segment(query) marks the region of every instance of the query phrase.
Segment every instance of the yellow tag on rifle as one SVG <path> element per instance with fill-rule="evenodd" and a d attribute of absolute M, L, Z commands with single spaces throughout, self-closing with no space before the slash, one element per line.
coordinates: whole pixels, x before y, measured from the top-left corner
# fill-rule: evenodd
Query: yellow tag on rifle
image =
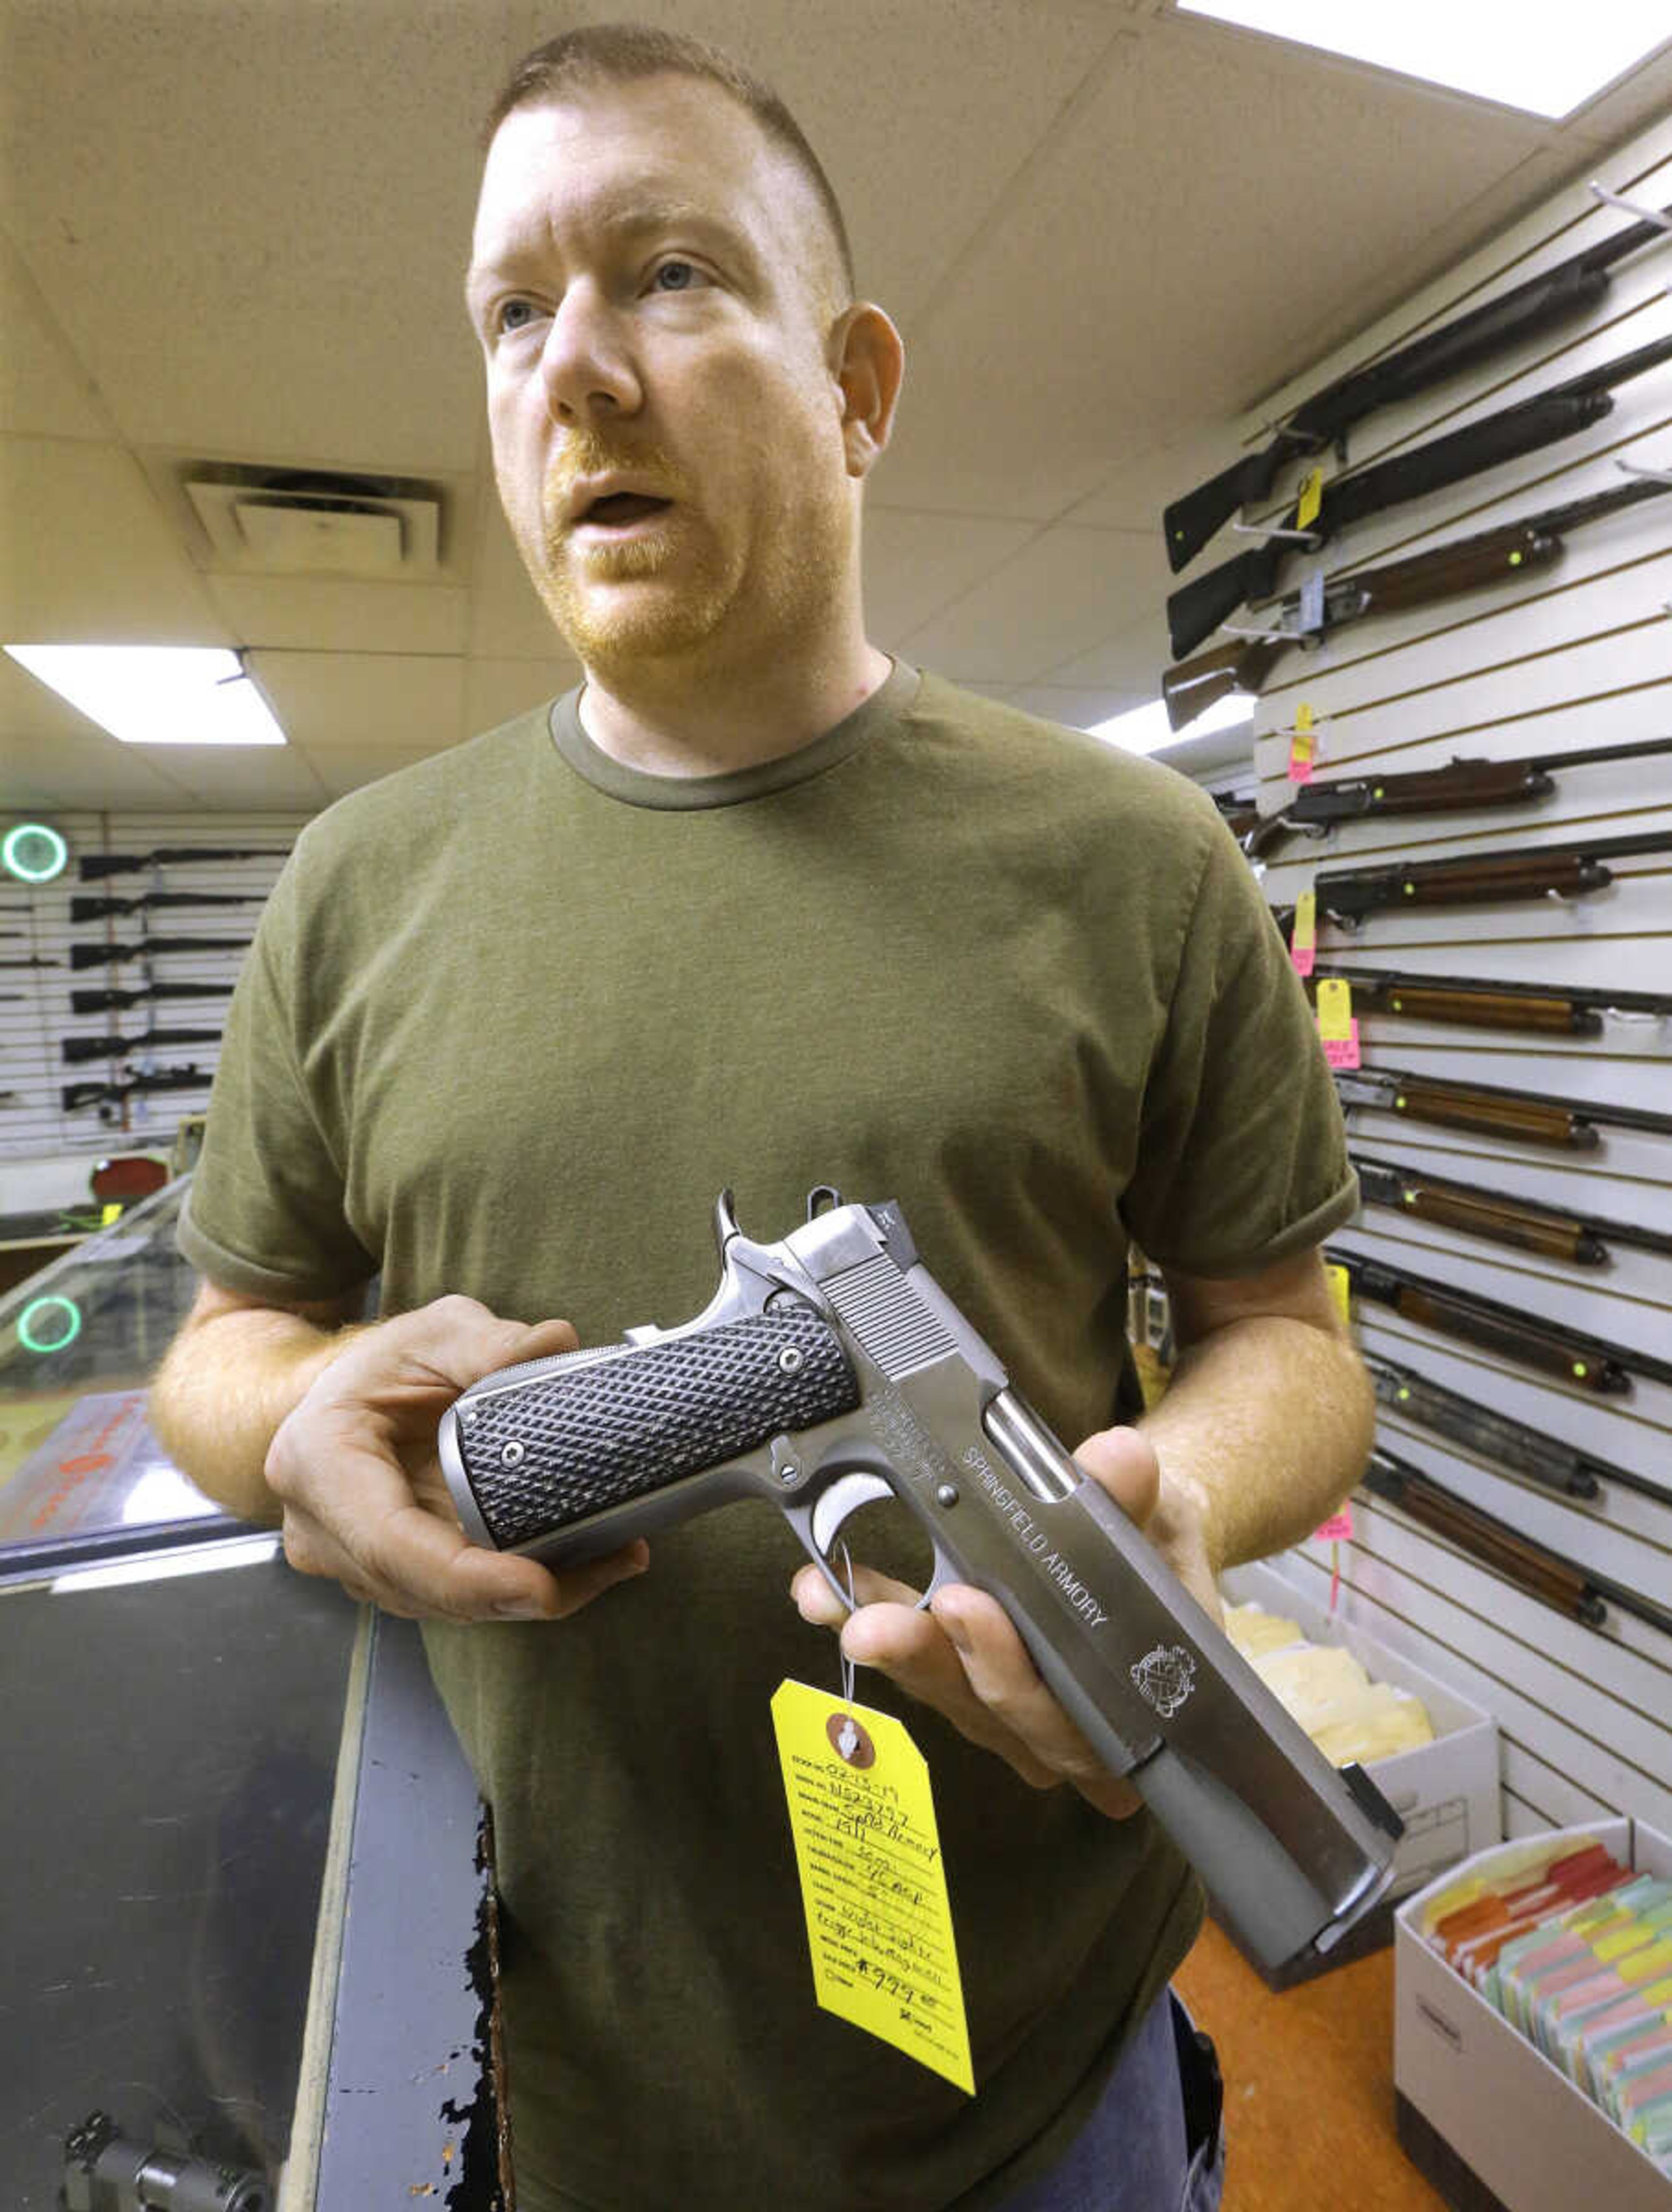
<path fill-rule="evenodd" d="M 1351 1325 L 1350 1277 L 1347 1268 L 1339 1265 L 1327 1263 L 1325 1270 L 1330 1294 L 1343 1324 Z"/>
<path fill-rule="evenodd" d="M 1295 527 L 1307 531 L 1320 514 L 1323 490 L 1323 471 L 1322 465 L 1316 465 L 1309 471 L 1301 486 L 1298 497 Z"/>
<path fill-rule="evenodd" d="M 1292 729 L 1291 750 L 1286 772 L 1288 781 L 1304 784 L 1312 780 L 1318 742 L 1314 726 L 1313 711 L 1310 702 L 1303 701 L 1298 706 Z"/>
<path fill-rule="evenodd" d="M 1298 975 L 1306 978 L 1311 975 L 1315 965 L 1316 945 L 1316 896 L 1315 888 L 1309 886 L 1298 895 L 1290 936 L 1290 954 L 1292 964 Z"/>
<path fill-rule="evenodd" d="M 821 2007 L 884 2040 L 973 2096 L 975 2082 L 957 1955 L 927 1764 L 899 1719 L 787 1679 L 772 1698 L 772 1710 L 800 1878 L 817 2001 Z"/>
<path fill-rule="evenodd" d="M 1316 988 L 1316 1018 L 1320 1037 L 1325 1042 L 1347 1042 L 1353 1034 L 1353 1022 L 1350 983 L 1340 979 L 1326 978 L 1318 981 Z"/>

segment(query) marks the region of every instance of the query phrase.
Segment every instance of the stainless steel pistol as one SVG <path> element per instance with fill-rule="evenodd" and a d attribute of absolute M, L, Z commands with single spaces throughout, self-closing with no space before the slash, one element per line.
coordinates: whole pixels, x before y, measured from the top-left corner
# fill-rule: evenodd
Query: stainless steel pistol
<path fill-rule="evenodd" d="M 743 1236 L 727 1190 L 714 1210 L 722 1280 L 708 1307 L 682 1327 L 630 1328 L 623 1342 L 511 1366 L 474 1382 L 442 1417 L 439 1454 L 464 1531 L 478 1544 L 569 1565 L 744 1496 L 774 1502 L 845 1606 L 830 1552 L 845 1520 L 863 1504 L 891 1496 L 924 1528 L 935 1558 L 928 1591 L 956 1581 L 989 1592 L 1006 1610 L 1043 1677 L 1115 1775 L 1128 1777 L 1205 1883 L 1220 1919 L 1267 1968 L 1331 1946 L 1385 1889 L 1402 1823 L 1359 1766 L 1335 1767 L 1321 1754 L 1134 1525 L 1012 1388 L 1000 1362 L 921 1264 L 897 1204 L 847 1204 L 826 1187 L 812 1193 L 806 1224 L 769 1245 Z"/>

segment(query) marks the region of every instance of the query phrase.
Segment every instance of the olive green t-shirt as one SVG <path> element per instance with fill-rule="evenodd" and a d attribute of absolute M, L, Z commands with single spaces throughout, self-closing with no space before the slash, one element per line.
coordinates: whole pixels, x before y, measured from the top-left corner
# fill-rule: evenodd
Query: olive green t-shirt
<path fill-rule="evenodd" d="M 1231 1277 L 1306 1249 L 1350 1214 L 1354 1195 L 1338 1112 L 1304 1000 L 1249 871 L 1207 797 L 1176 774 L 899 666 L 871 700 L 814 744 L 757 769 L 692 779 L 649 777 L 614 763 L 587 738 L 574 696 L 351 795 L 308 826 L 271 897 L 234 999 L 180 1246 L 210 1279 L 252 1293 L 325 1297 L 380 1274 L 385 1314 L 462 1291 L 518 1320 L 568 1316 L 585 1344 L 690 1318 L 714 1292 L 713 1200 L 729 1184 L 745 1232 L 770 1241 L 801 1222 L 813 1186 L 900 1203 L 923 1260 L 1069 1446 L 1137 1407 L 1124 1337 L 1126 1240 L 1189 1273 Z M 816 2006 L 769 1701 L 785 1676 L 837 1686 L 834 1640 L 800 1622 L 787 1589 L 802 1554 L 775 1513 L 744 1502 L 654 1538 L 650 1571 L 562 1623 L 426 1627 L 434 1675 L 496 1820 L 513 2138 L 522 2209 L 985 2208 L 1053 2161 L 1086 2115 L 1116 2050 L 1189 1945 L 1201 1910 L 1196 1884 L 1148 1815 L 1108 1822 L 1068 1788 L 1040 1794 L 875 1676 L 857 1694 L 907 1718 L 933 1780 L 973 2045 L 975 2100 Z"/>

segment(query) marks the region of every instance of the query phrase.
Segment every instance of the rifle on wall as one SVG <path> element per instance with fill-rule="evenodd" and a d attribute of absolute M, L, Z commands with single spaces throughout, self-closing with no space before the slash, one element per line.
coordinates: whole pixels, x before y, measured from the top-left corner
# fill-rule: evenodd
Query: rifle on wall
<path fill-rule="evenodd" d="M 1672 1384 L 1672 1363 L 1573 1330 L 1566 1329 L 1525 1311 L 1326 1246 L 1326 1261 L 1346 1270 L 1354 1296 L 1383 1304 L 1424 1327 L 1496 1352 L 1515 1363 L 1602 1395 L 1627 1396 L 1636 1376 Z"/>
<path fill-rule="evenodd" d="M 231 995 L 234 986 L 230 983 L 158 982 L 129 989 L 106 988 L 73 990 L 70 995 L 72 1010 L 78 1014 L 124 1009 L 147 1000 L 167 999 L 226 998 Z"/>
<path fill-rule="evenodd" d="M 130 946 L 105 944 L 75 944 L 70 948 L 70 965 L 74 969 L 119 963 L 165 955 L 247 949 L 253 940 L 190 937 L 173 938 L 146 938 Z"/>
<path fill-rule="evenodd" d="M 116 874 L 137 872 L 153 867 L 289 858 L 289 848 L 216 848 L 187 847 L 158 848 L 140 855 L 101 854 L 82 855 L 78 863 L 80 878 L 84 881 L 104 879 Z"/>
<path fill-rule="evenodd" d="M 156 1048 L 184 1044 L 221 1042 L 224 1032 L 195 1029 L 155 1029 L 127 1039 L 117 1035 L 61 1039 L 61 1053 L 64 1062 L 73 1064 L 107 1059 L 121 1060 Z"/>
<path fill-rule="evenodd" d="M 1403 860 L 1359 869 L 1322 872 L 1314 880 L 1317 913 L 1353 931 L 1371 914 L 1390 908 L 1480 904 L 1555 896 L 1572 897 L 1605 888 L 1615 879 L 1607 860 L 1643 854 L 1672 853 L 1672 830 L 1525 848 L 1501 848 L 1423 862 Z M 1292 908 L 1274 909 L 1286 935 L 1292 922 Z"/>
<path fill-rule="evenodd" d="M 1447 1389 L 1414 1370 L 1366 1351 L 1362 1356 L 1379 1402 L 1389 1409 L 1480 1455 L 1496 1460 L 1517 1474 L 1566 1496 L 1586 1500 L 1597 1499 L 1603 1482 L 1622 1484 L 1651 1495 L 1663 1495 L 1647 1480 Z"/>
<path fill-rule="evenodd" d="M 1380 408 L 1413 398 L 1510 347 L 1594 308 L 1606 293 L 1614 264 L 1666 236 L 1657 222 L 1644 219 L 1462 314 L 1389 355 L 1335 380 L 1298 405 L 1263 451 L 1248 455 L 1164 509 L 1163 527 L 1170 568 L 1178 574 L 1233 514 L 1268 498 L 1286 462 L 1334 447 L 1342 454 L 1347 430 Z"/>
<path fill-rule="evenodd" d="M 156 908 L 190 908 L 259 903 L 266 895 L 261 893 L 227 894 L 152 892 L 130 898 L 86 896 L 71 897 L 70 921 L 76 924 Z"/>
<path fill-rule="evenodd" d="M 1516 1195 L 1432 1175 L 1428 1171 L 1353 1154 L 1350 1161 L 1358 1172 L 1363 1203 L 1387 1207 L 1406 1215 L 1576 1266 L 1601 1268 L 1611 1262 L 1610 1242 L 1672 1255 L 1672 1235 L 1639 1224 L 1573 1215 Z"/>
<path fill-rule="evenodd" d="M 1350 987 L 1354 1012 L 1435 1023 L 1541 1035 L 1596 1036 L 1602 1034 L 1607 1013 L 1665 1018 L 1672 1015 L 1672 994 L 1555 984 L 1530 983 L 1339 967 L 1316 969 L 1304 982 L 1310 995 L 1321 981 L 1343 981 Z"/>
<path fill-rule="evenodd" d="M 83 1082 L 60 1086 L 64 1109 L 72 1111 L 92 1104 L 121 1101 L 131 1096 L 177 1090 L 208 1090 L 213 1082 L 213 1071 L 192 1063 L 137 1076 L 120 1084 Z"/>
<path fill-rule="evenodd" d="M 1321 779 L 1296 788 L 1280 811 L 1244 829 L 1238 840 L 1247 858 L 1263 860 L 1288 836 L 1322 837 L 1340 823 L 1360 819 L 1418 816 L 1528 805 L 1551 795 L 1556 788 L 1550 772 L 1622 760 L 1672 755 L 1672 738 L 1518 757 L 1504 761 L 1457 757 L 1441 768 Z"/>
<path fill-rule="evenodd" d="M 1578 1152 L 1595 1152 L 1601 1143 L 1597 1125 L 1623 1127 L 1659 1135 L 1672 1135 L 1672 1115 L 1649 1109 L 1592 1103 L 1481 1083 L 1465 1084 L 1390 1069 L 1363 1068 L 1335 1073 L 1337 1094 L 1345 1112 L 1361 1107 L 1425 1123 L 1500 1139 Z"/>
<path fill-rule="evenodd" d="M 1284 571 L 1296 554 L 1295 538 L 1304 536 L 1316 550 L 1347 526 L 1531 453 L 1596 424 L 1613 410 L 1612 388 L 1672 361 L 1672 337 L 1636 349 L 1469 425 L 1333 480 L 1323 490 L 1318 513 L 1303 532 L 1298 526 L 1298 504 L 1288 510 L 1277 534 L 1170 594 L 1166 604 L 1173 659 L 1186 658 L 1240 606 L 1275 597 Z"/>
<path fill-rule="evenodd" d="M 1305 626 L 1301 592 L 1287 593 L 1262 637 L 1234 640 L 1166 669 L 1161 681 L 1170 729 L 1179 732 L 1219 699 L 1235 691 L 1258 696 L 1274 667 L 1292 646 L 1313 648 L 1334 631 L 1374 615 L 1399 612 L 1457 598 L 1497 584 L 1523 580 L 1558 561 L 1568 532 L 1645 501 L 1667 495 L 1672 485 L 1641 479 L 1445 544 L 1395 562 L 1359 571 L 1325 585 L 1316 623 Z"/>
<path fill-rule="evenodd" d="M 1530 1595 L 1590 1627 L 1607 1625 L 1607 1600 L 1665 1632 L 1672 1632 L 1672 1615 L 1626 1586 L 1604 1578 L 1532 1540 L 1463 1499 L 1418 1468 L 1377 1446 L 1372 1449 L 1362 1485 Z"/>

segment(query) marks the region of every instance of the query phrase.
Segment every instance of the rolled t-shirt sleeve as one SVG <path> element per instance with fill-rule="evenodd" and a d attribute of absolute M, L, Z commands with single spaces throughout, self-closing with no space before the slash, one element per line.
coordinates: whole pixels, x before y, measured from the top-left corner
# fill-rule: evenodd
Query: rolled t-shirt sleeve
<path fill-rule="evenodd" d="M 180 1251 L 197 1271 L 228 1289 L 289 1299 L 332 1297 L 366 1283 L 379 1264 L 363 1247 L 345 1219 L 343 1158 L 303 1073 L 296 979 L 299 851 L 287 865 L 266 906 L 232 999 L 210 1100 L 204 1149 L 194 1171 L 176 1237 Z"/>
<path fill-rule="evenodd" d="M 1307 1000 L 1257 884 L 1230 834 L 1217 822 L 1207 824 L 1207 854 L 1183 933 L 1166 1026 L 1145 1092 L 1137 1164 L 1120 1209 L 1128 1230 L 1151 1260 L 1206 1279 L 1249 1273 L 1307 1250 L 1353 1215 L 1358 1197 L 1341 1110 Z"/>

